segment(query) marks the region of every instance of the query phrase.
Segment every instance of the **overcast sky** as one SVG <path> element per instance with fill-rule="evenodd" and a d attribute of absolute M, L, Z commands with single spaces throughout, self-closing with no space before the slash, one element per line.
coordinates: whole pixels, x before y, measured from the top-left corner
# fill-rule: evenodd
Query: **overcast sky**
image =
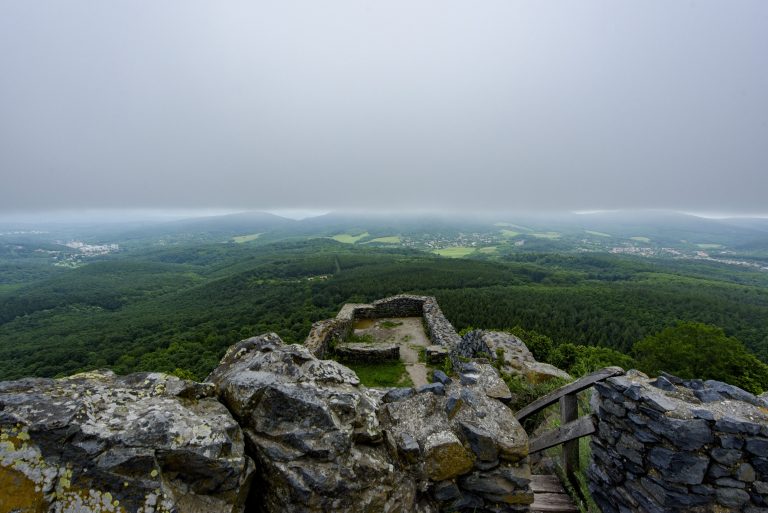
<path fill-rule="evenodd" d="M 768 213 L 768 1 L 673 1 L 355 0 L 198 1 L 194 0 L 0 0 L 0 211 L 72 208 L 208 208 L 233 209 L 446 208 L 555 209 L 666 208 L 704 212 Z"/>

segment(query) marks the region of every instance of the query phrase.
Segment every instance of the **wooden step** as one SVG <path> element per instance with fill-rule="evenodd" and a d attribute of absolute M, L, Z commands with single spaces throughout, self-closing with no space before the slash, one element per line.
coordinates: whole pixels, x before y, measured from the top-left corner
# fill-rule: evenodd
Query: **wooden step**
<path fill-rule="evenodd" d="M 532 513 L 578 513 L 578 509 L 571 498 L 566 492 L 558 478 L 553 475 L 533 475 L 530 484 L 531 488 L 534 493 L 534 501 L 530 508 Z"/>

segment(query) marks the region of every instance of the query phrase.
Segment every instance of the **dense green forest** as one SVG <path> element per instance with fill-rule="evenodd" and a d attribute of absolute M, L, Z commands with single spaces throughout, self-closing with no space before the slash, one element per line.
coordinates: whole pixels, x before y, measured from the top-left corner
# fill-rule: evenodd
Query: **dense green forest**
<path fill-rule="evenodd" d="M 289 342 L 302 342 L 313 322 L 333 315 L 347 301 L 368 301 L 398 293 L 408 292 L 435 295 L 449 320 L 460 330 L 467 327 L 496 328 L 519 327 L 549 336 L 555 345 L 597 346 L 629 352 L 635 342 L 684 320 L 717 325 L 765 361 L 768 357 L 768 273 L 712 262 L 640 259 L 606 254 L 518 254 L 495 259 L 451 259 L 401 247 L 391 249 L 344 244 L 326 238 L 265 244 L 202 244 L 155 249 L 127 256 L 115 255 L 78 268 L 49 273 L 0 292 L 0 380 L 29 376 L 56 376 L 106 366 L 123 373 L 139 370 L 180 371 L 204 378 L 228 346 L 240 339 L 273 330 Z M 3 263 L 1 272 L 13 274 L 12 264 Z"/>

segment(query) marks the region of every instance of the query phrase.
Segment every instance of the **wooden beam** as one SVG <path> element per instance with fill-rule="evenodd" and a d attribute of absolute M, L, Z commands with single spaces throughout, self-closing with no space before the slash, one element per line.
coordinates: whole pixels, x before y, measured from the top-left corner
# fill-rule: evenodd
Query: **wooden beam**
<path fill-rule="evenodd" d="M 608 378 L 625 374 L 625 371 L 619 367 L 607 367 L 586 376 L 572 383 L 568 384 L 553 392 L 535 401 L 518 411 L 515 415 L 518 421 L 522 421 L 527 417 L 559 401 L 561 397 L 570 394 L 575 394 L 590 387 L 595 383 L 604 380 Z"/>
<path fill-rule="evenodd" d="M 594 419 L 592 415 L 587 415 L 545 433 L 535 438 L 529 442 L 529 452 L 533 453 L 541 451 L 557 445 L 589 435 L 596 431 Z"/>
<path fill-rule="evenodd" d="M 575 473 L 579 468 L 579 443 L 577 439 L 564 442 L 561 458 L 561 463 L 567 479 L 572 480 Z M 569 394 L 560 398 L 561 420 L 561 426 L 565 426 L 578 419 L 578 406 L 576 394 Z"/>

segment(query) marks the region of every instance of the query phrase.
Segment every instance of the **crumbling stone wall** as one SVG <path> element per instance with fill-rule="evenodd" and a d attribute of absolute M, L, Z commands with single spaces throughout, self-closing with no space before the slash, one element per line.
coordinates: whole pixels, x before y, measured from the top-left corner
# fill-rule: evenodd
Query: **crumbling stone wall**
<path fill-rule="evenodd" d="M 364 362 L 373 363 L 399 360 L 400 356 L 400 348 L 398 344 L 375 343 L 347 343 L 337 345 L 335 349 L 336 354 L 343 360 L 347 362 Z"/>
<path fill-rule="evenodd" d="M 372 319 L 392 317 L 423 317 L 428 335 L 432 344 L 449 347 L 453 351 L 461 342 L 461 338 L 443 314 L 435 298 L 430 296 L 406 295 L 398 295 L 378 300 L 370 304 L 345 304 L 334 319 L 319 321 L 313 324 L 311 331 L 304 344 L 318 358 L 324 357 L 332 340 L 344 340 L 349 334 L 355 321 L 362 319 Z"/>
<path fill-rule="evenodd" d="M 324 320 L 313 323 L 310 332 L 304 342 L 304 346 L 308 348 L 312 354 L 319 358 L 325 358 L 327 352 L 332 340 L 344 340 L 349 334 L 352 328 L 353 323 L 352 319 L 341 319 L 337 318 Z"/>
<path fill-rule="evenodd" d="M 669 376 L 651 380 L 641 373 L 631 371 L 625 376 L 611 378 L 595 385 L 592 408 L 598 419 L 598 430 L 591 441 L 592 459 L 588 473 L 592 495 L 603 512 L 724 512 L 764 513 L 768 511 L 768 402 L 736 387 L 715 381 L 683 380 Z"/>

